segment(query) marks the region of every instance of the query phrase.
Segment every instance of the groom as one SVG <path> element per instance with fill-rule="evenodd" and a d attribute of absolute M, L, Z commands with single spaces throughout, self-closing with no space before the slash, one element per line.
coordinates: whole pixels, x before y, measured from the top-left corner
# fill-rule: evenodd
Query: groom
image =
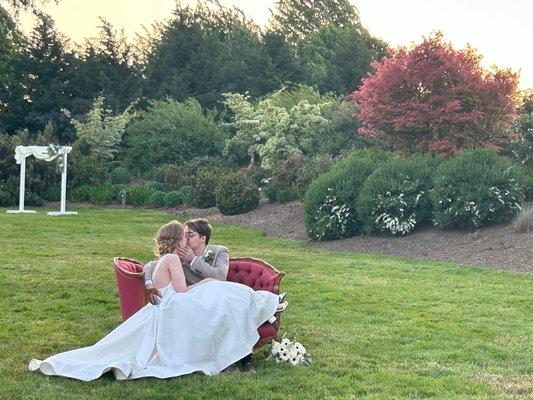
<path fill-rule="evenodd" d="M 209 245 L 209 241 L 212 233 L 212 227 L 206 219 L 200 218 L 187 221 L 184 225 L 184 234 L 187 240 L 187 245 L 178 247 L 178 255 L 182 261 L 182 265 L 187 285 L 189 286 L 198 282 L 206 278 L 212 278 L 220 280 L 226 280 L 229 267 L 229 252 L 226 247 L 217 245 Z M 159 297 L 161 297 L 157 289 L 153 286 L 152 276 L 156 261 L 151 261 L 146 264 L 143 271 L 145 279 L 145 284 L 149 301 L 153 304 L 159 304 Z M 240 364 L 245 372 L 256 372 L 256 368 L 252 362 L 251 354 L 241 359 Z M 226 368 L 226 371 L 234 371 L 238 368 L 235 363 Z"/>

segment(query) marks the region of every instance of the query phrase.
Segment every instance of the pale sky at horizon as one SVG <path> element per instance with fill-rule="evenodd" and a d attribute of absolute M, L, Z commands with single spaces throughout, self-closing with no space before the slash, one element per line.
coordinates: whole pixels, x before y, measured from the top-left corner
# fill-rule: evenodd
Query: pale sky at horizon
<path fill-rule="evenodd" d="M 424 36 L 428 36 L 434 30 L 442 31 L 446 40 L 452 42 L 457 49 L 464 48 L 468 42 L 483 55 L 483 64 L 486 68 L 494 64 L 520 72 L 521 77 L 520 84 L 522 89 L 533 88 L 533 53 L 530 41 L 533 36 L 533 0 L 433 0 L 350 0 L 359 10 L 363 26 L 368 29 L 371 34 L 384 40 L 392 46 L 407 45 L 420 42 Z M 85 38 L 97 35 L 98 17 L 102 16 L 112 23 L 116 29 L 123 28 L 129 37 L 133 37 L 135 32 L 142 32 L 142 25 L 149 26 L 152 22 L 170 18 L 176 0 L 92 0 L 60 0 L 59 4 L 49 4 L 42 8 L 53 17 L 59 31 L 71 38 L 74 42 L 81 43 Z M 221 0 L 222 5 L 238 5 L 243 11 L 260 25 L 268 24 L 269 9 L 274 7 L 276 0 Z M 24 32 L 30 31 L 32 23 L 30 16 L 22 15 L 20 22 Z M 195 4 L 196 0 L 184 0 L 185 4 Z"/>

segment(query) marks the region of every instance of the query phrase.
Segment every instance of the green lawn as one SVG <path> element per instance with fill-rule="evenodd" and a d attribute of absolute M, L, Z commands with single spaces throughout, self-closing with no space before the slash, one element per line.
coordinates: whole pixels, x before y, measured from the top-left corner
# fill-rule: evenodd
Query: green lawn
<path fill-rule="evenodd" d="M 47 217 L 43 208 L 35 215 L 8 215 L 0 208 L 0 263 L 3 267 L 0 290 L 0 399 L 200 399 L 211 398 L 252 399 L 504 399 L 533 397 L 533 322 L 532 317 L 533 277 L 526 274 L 436 262 L 418 261 L 362 254 L 335 253 L 312 250 L 303 242 L 267 237 L 258 231 L 217 224 L 212 242 L 227 244 L 233 256 L 251 256 L 264 259 L 286 272 L 281 288 L 288 293 L 289 305 L 282 321 L 282 331 L 305 345 L 313 357 L 314 365 L 296 368 L 267 361 L 264 350 L 255 356 L 259 372 L 256 376 L 239 373 L 207 377 L 199 374 L 167 380 L 147 379 L 119 383 L 107 375 L 97 381 L 86 383 L 29 372 L 26 365 L 32 357 L 43 358 L 60 351 L 92 344 L 121 322 L 111 259 L 115 256 L 128 256 L 144 261 L 150 259 L 154 236 L 158 227 L 172 219 L 172 215 L 148 210 L 127 210 L 78 207 L 79 216 Z"/>

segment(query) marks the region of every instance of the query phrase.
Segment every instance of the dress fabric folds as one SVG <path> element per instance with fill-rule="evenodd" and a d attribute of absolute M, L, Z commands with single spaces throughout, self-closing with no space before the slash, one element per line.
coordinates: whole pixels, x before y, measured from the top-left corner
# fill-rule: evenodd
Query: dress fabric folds
<path fill-rule="evenodd" d="M 57 354 L 43 360 L 31 359 L 29 369 L 33 371 L 39 370 L 46 375 L 55 375 L 87 381 L 96 379 L 111 369 L 118 380 L 135 379 L 145 377 L 170 378 L 198 371 L 210 375 L 217 374 L 229 365 L 250 354 L 259 337 L 257 328 L 275 314 L 279 300 L 278 295 L 265 291 L 255 291 L 247 286 L 236 283 L 220 281 L 212 281 L 200 285 L 184 293 L 175 292 L 171 284 L 160 290 L 163 298 L 158 306 L 148 304 L 99 341 L 94 345 Z"/>

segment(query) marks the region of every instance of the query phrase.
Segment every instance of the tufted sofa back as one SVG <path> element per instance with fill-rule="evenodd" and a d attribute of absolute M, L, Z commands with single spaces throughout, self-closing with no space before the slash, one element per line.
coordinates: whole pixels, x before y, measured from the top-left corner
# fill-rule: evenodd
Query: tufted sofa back
<path fill-rule="evenodd" d="M 251 258 L 236 258 L 230 260 L 227 278 L 228 281 L 244 284 L 256 290 L 264 290 L 279 294 L 279 283 L 284 274 L 276 269 L 272 266 L 264 261 Z"/>

